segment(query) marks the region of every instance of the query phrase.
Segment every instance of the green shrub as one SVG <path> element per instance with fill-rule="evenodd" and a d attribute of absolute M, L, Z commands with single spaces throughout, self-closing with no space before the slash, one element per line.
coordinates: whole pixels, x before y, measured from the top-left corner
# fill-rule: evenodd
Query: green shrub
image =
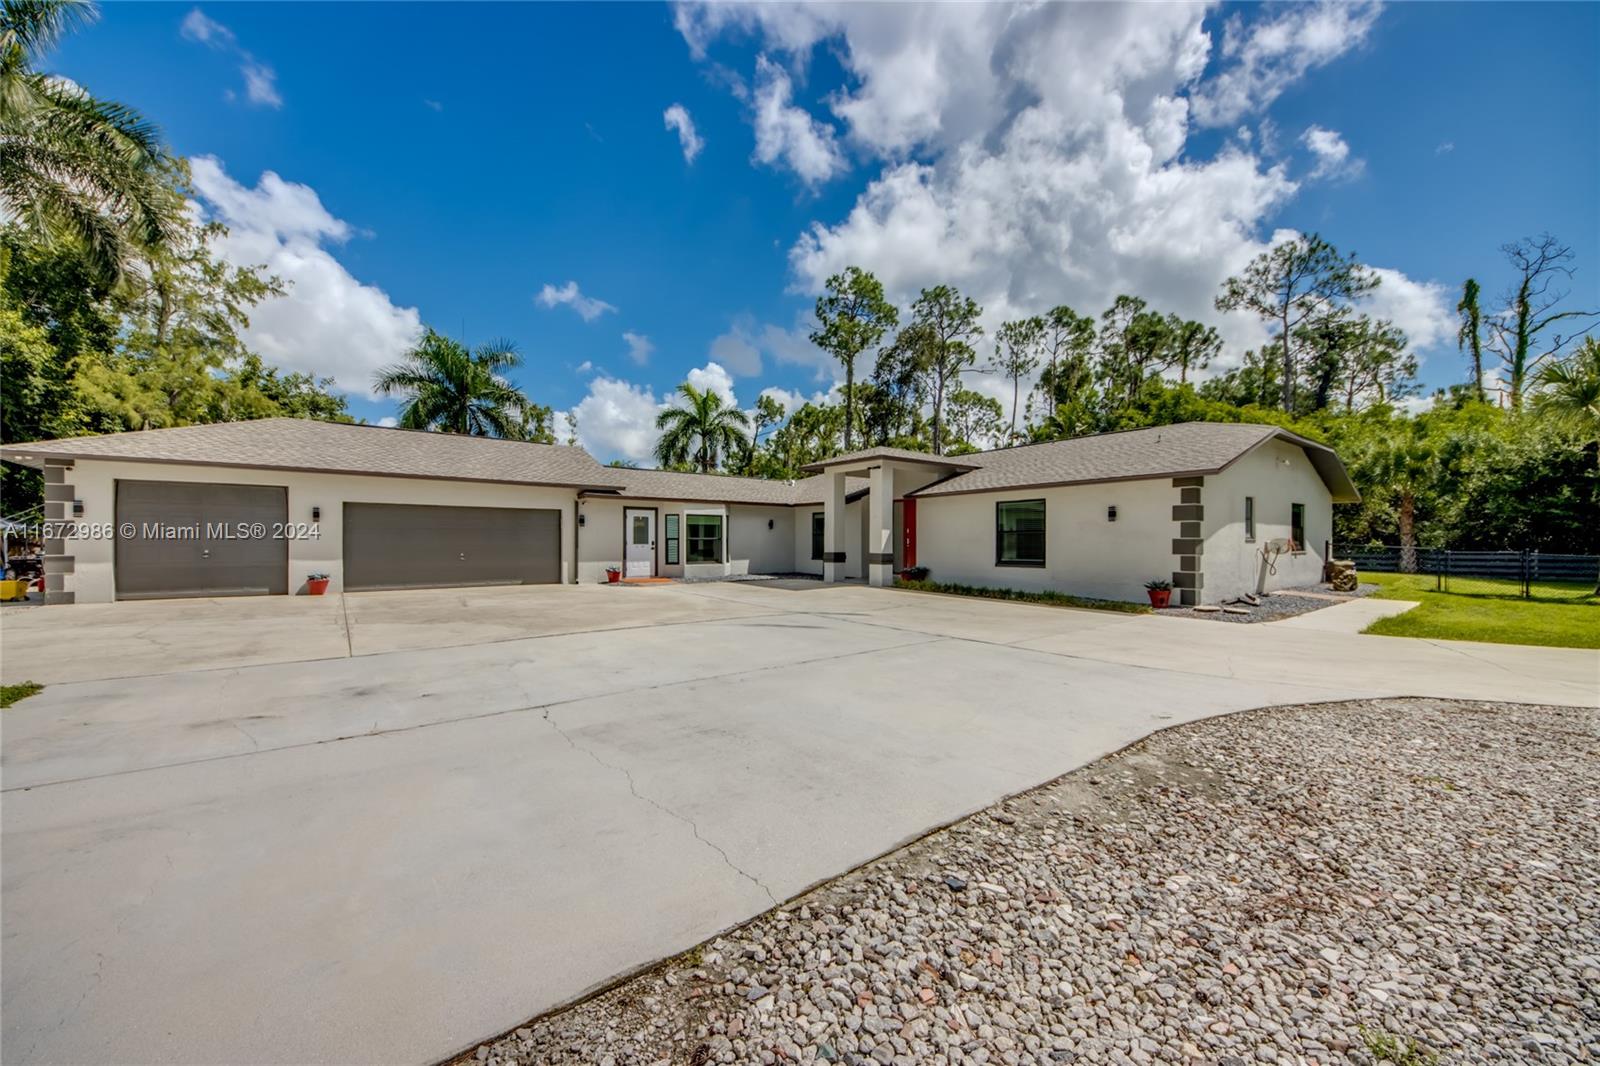
<path fill-rule="evenodd" d="M 1384 1031 L 1361 1027 L 1360 1034 L 1369 1053 L 1378 1061 L 1390 1063 L 1394 1066 L 1438 1066 L 1439 1054 L 1426 1049 L 1414 1038 L 1401 1039 Z"/>
<path fill-rule="evenodd" d="M 896 581 L 896 587 L 909 590 L 1029 603 L 1051 606 L 1104 610 L 1128 613 L 1149 613 L 1151 608 L 1146 604 L 1081 597 L 1053 591 L 1035 592 L 1012 589 L 981 587 L 925 580 L 914 581 L 901 578 Z"/>

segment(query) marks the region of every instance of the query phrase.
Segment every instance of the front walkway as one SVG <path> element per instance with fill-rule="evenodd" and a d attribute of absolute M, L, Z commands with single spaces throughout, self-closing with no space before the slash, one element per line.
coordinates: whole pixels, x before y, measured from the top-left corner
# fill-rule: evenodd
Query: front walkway
<path fill-rule="evenodd" d="M 1404 613 L 1419 605 L 1414 601 L 1386 600 L 1367 597 L 1351 600 L 1272 623 L 1280 627 L 1312 630 L 1336 633 L 1359 634 L 1375 621 Z"/>
<path fill-rule="evenodd" d="M 1379 695 L 1423 694 L 1593 705 L 1600 696 L 1595 652 L 1417 641 L 1028 606 L 876 589 L 744 582 L 612 590 L 595 586 L 412 592 L 272 600 L 147 603 L 18 611 L 3 617 L 7 675 L 25 646 L 24 670 L 51 687 L 4 712 L 3 1039 L 8 1062 L 388 1062 L 437 1060 L 628 970 L 674 953 L 934 827 L 1061 774 L 1166 725 L 1252 707 Z"/>

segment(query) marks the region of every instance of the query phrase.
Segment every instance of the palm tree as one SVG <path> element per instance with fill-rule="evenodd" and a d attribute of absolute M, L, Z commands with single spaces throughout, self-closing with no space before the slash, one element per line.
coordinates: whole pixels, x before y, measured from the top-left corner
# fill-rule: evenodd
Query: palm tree
<path fill-rule="evenodd" d="M 1566 359 L 1547 364 L 1536 379 L 1539 389 L 1534 398 L 1534 410 L 1543 416 L 1556 418 L 1573 426 L 1583 434 L 1585 440 L 1596 445 L 1596 463 L 1600 467 L 1600 341 L 1591 336 L 1586 338 L 1580 348 Z M 1595 595 L 1600 596 L 1600 580 L 1596 581 Z"/>
<path fill-rule="evenodd" d="M 1538 413 L 1570 423 L 1592 441 L 1600 441 L 1600 340 L 1590 336 L 1574 354 L 1566 359 L 1547 364 L 1540 373 L 1537 380 L 1539 391 L 1534 398 L 1535 409 Z"/>
<path fill-rule="evenodd" d="M 1418 499 L 1427 487 L 1436 483 L 1438 471 L 1438 456 L 1434 441 L 1429 439 L 1428 426 L 1418 419 L 1403 419 L 1385 428 L 1357 464 L 1363 475 L 1363 484 L 1390 494 L 1397 504 L 1398 531 L 1400 543 L 1400 570 L 1404 573 L 1417 573 L 1418 559 L 1415 519 Z"/>
<path fill-rule="evenodd" d="M 701 390 L 686 381 L 678 387 L 678 393 L 688 402 L 686 407 L 669 407 L 659 414 L 656 422 L 657 428 L 663 431 L 655 452 L 657 461 L 664 466 L 695 465 L 703 474 L 718 469 L 722 458 L 740 454 L 749 445 L 745 430 L 750 423 L 747 415 L 710 390 Z"/>
<path fill-rule="evenodd" d="M 375 378 L 375 390 L 387 396 L 399 396 L 405 401 L 398 422 L 401 427 L 520 440 L 526 439 L 531 421 L 524 416 L 536 405 L 502 376 L 503 371 L 521 364 L 513 343 L 502 339 L 469 350 L 463 345 L 428 328 L 422 340 L 406 354 L 401 363 L 382 369 Z"/>
<path fill-rule="evenodd" d="M 67 31 L 96 17 L 98 11 L 88 0 L 3 0 L 0 4 L 0 213 L 13 215 L 47 240 L 78 242 L 96 273 L 107 283 L 119 282 L 140 248 L 163 243 L 181 223 L 185 206 L 173 180 L 176 164 L 165 151 L 156 128 L 125 105 L 98 100 L 70 81 L 38 72 L 35 64 Z"/>

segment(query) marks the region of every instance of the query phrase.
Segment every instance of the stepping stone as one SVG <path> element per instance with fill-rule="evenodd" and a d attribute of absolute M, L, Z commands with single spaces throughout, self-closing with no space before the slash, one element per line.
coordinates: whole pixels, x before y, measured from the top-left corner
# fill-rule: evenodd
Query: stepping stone
<path fill-rule="evenodd" d="M 1223 613 L 1234 615 L 1243 615 L 1248 616 L 1251 612 L 1247 608 L 1235 607 L 1230 606 L 1221 608 Z"/>
<path fill-rule="evenodd" d="M 1198 605 L 1192 608 L 1196 612 L 1206 614 L 1217 613 L 1222 609 L 1214 605 Z"/>

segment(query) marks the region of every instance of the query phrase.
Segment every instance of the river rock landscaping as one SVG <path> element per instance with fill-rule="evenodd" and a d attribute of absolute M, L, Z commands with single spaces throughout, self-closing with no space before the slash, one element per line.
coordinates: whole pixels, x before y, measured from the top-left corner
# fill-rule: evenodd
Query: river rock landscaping
<path fill-rule="evenodd" d="M 463 1056 L 463 1062 L 628 1064 L 837 1062 L 904 1066 L 928 1063 L 1261 1063 L 1600 1062 L 1600 713 L 1591 710 L 1430 700 L 1386 700 L 1268 709 L 1177 727 L 887 855 L 599 996 L 534 1022 Z"/>
<path fill-rule="evenodd" d="M 1376 593 L 1378 585 L 1361 583 L 1351 592 L 1338 592 L 1326 584 L 1305 588 L 1289 588 L 1268 592 L 1259 597 L 1259 603 L 1253 604 L 1240 600 L 1221 605 L 1210 605 L 1202 607 L 1172 607 L 1159 612 L 1164 616 L 1177 616 L 1233 623 L 1251 623 L 1277 621 L 1329 607 Z"/>

